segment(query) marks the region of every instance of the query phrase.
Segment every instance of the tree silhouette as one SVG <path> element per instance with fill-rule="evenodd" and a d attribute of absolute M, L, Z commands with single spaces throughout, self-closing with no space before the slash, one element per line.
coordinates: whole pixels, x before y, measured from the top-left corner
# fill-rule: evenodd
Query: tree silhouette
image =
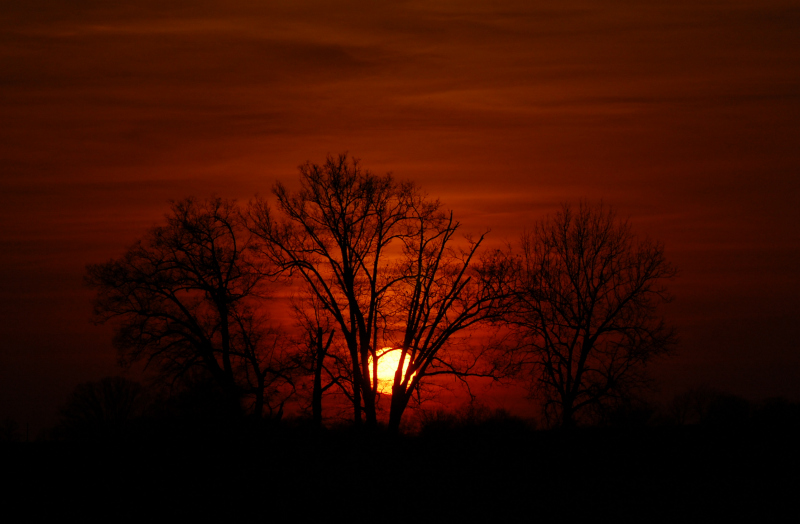
<path fill-rule="evenodd" d="M 232 409 L 238 409 L 242 398 L 248 399 L 255 414 L 260 416 L 266 407 L 271 412 L 285 401 L 287 394 L 279 391 L 284 384 L 291 384 L 291 366 L 278 339 L 280 334 L 271 329 L 258 311 L 257 300 L 264 296 L 266 279 L 262 261 L 255 256 L 249 234 L 235 203 L 217 198 L 199 202 L 190 198 L 173 204 L 165 226 L 153 228 L 120 258 L 87 266 L 86 284 L 97 290 L 94 311 L 97 322 L 113 321 L 115 325 L 115 342 L 122 364 L 143 360 L 158 367 L 162 377 L 171 381 L 178 380 L 188 372 L 199 367 L 209 374 L 225 393 Z"/>
<path fill-rule="evenodd" d="M 335 387 L 346 396 L 351 403 L 353 387 L 350 369 L 347 364 L 347 359 L 342 353 L 338 345 L 333 345 L 335 333 L 335 322 L 322 305 L 316 295 L 309 295 L 293 300 L 293 308 L 302 339 L 296 357 L 299 367 L 312 378 L 310 407 L 314 426 L 318 428 L 322 425 L 323 394 Z"/>
<path fill-rule="evenodd" d="M 98 381 L 82 383 L 75 387 L 64 406 L 60 410 L 60 423 L 55 429 L 55 433 L 58 438 L 70 440 L 117 438 L 126 436 L 134 422 L 145 414 L 150 402 L 149 398 L 144 388 L 139 383 L 118 377 L 106 377 Z"/>
<path fill-rule="evenodd" d="M 380 301 L 394 282 L 385 251 L 393 241 L 408 234 L 406 222 L 415 190 L 411 184 L 397 184 L 391 176 L 379 177 L 361 169 L 358 162 L 342 155 L 337 158 L 329 157 L 324 165 L 306 164 L 300 167 L 301 189 L 292 195 L 283 184 L 278 183 L 273 190 L 285 220 L 278 220 L 264 199 L 256 199 L 250 213 L 254 233 L 262 239 L 262 252 L 279 267 L 301 277 L 309 290 L 334 318 L 346 341 L 349 353 L 353 380 L 352 397 L 355 423 L 362 422 L 362 408 L 368 425 L 376 425 L 376 381 L 370 381 L 370 362 L 376 362 L 376 343 Z"/>
<path fill-rule="evenodd" d="M 400 350 L 399 363 L 393 380 L 389 427 L 393 431 L 398 430 L 403 413 L 422 378 L 443 374 L 453 375 L 461 379 L 468 377 L 496 377 L 507 372 L 489 353 L 490 346 L 481 343 L 475 352 L 465 351 L 471 348 L 466 344 L 461 352 L 444 351 L 454 335 L 477 324 L 499 319 L 506 311 L 512 293 L 512 264 L 510 258 L 498 250 L 481 257 L 476 254 L 485 236 L 475 240 L 467 239 L 466 247 L 453 247 L 453 238 L 460 226 L 449 213 L 423 212 L 414 215 L 416 223 L 414 234 L 404 238 L 404 262 L 399 269 L 401 276 L 391 296 L 391 308 L 396 312 L 394 318 L 387 314 L 391 345 Z"/>
<path fill-rule="evenodd" d="M 358 162 L 345 154 L 328 158 L 324 165 L 307 163 L 300 167 L 300 190 L 292 193 L 280 182 L 274 188 L 279 216 L 273 211 L 265 199 L 257 199 L 250 209 L 251 229 L 263 241 L 259 246 L 270 262 L 289 274 L 300 276 L 309 292 L 333 319 L 347 346 L 350 360 L 352 385 L 349 395 L 353 404 L 355 423 L 361 423 L 363 412 L 367 425 L 377 424 L 376 403 L 378 395 L 377 367 L 380 350 L 393 344 L 402 349 L 404 358 L 411 361 L 408 375 L 403 374 L 403 358 L 398 365 L 392 402 L 393 428 L 397 427 L 409 397 L 424 377 L 445 372 L 465 376 L 473 373 L 471 360 L 465 369 L 462 362 L 440 358 L 450 336 L 485 318 L 495 302 L 496 280 L 470 270 L 481 240 L 471 242 L 464 251 L 453 250 L 450 243 L 459 225 L 441 211 L 439 201 L 428 201 L 413 184 L 396 182 L 390 175 L 376 176 L 361 168 Z"/>
<path fill-rule="evenodd" d="M 663 283 L 675 275 L 675 269 L 664 259 L 663 246 L 650 240 L 635 238 L 627 222 L 617 219 L 613 210 L 601 205 L 594 207 L 582 202 L 577 210 L 565 204 L 556 215 L 538 223 L 522 240 L 522 278 L 516 312 L 511 318 L 522 338 L 523 363 L 530 374 L 532 391 L 542 397 L 547 419 L 556 419 L 564 426 L 572 426 L 581 412 L 602 409 L 623 399 L 645 383 L 644 367 L 651 359 L 668 351 L 676 338 L 659 314 L 659 305 L 669 299 Z"/>
<path fill-rule="evenodd" d="M 19 425 L 15 419 L 8 417 L 0 420 L 0 443 L 17 442 L 22 440 Z"/>

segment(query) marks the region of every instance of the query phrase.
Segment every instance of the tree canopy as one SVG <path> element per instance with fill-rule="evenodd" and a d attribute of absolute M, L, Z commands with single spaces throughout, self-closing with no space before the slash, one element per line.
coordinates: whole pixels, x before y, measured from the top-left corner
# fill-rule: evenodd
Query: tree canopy
<path fill-rule="evenodd" d="M 381 349 L 390 347 L 402 351 L 394 379 L 390 426 L 395 430 L 411 396 L 425 376 L 443 373 L 465 376 L 478 373 L 475 359 L 446 358 L 447 342 L 456 333 L 492 315 L 506 290 L 498 256 L 477 260 L 476 254 L 484 237 L 455 248 L 454 235 L 460 226 L 451 215 L 442 211 L 439 201 L 427 199 L 414 184 L 396 181 L 391 175 L 377 176 L 362 168 L 357 160 L 341 154 L 320 165 L 308 163 L 300 167 L 300 190 L 294 193 L 278 182 L 273 192 L 277 200 L 277 213 L 265 199 L 256 200 L 250 211 L 252 231 L 263 241 L 258 245 L 267 259 L 286 273 L 299 276 L 308 291 L 333 318 L 346 343 L 350 357 L 354 419 L 359 423 L 363 413 L 368 424 L 376 424 L 377 372 Z"/>
<path fill-rule="evenodd" d="M 662 244 L 634 236 L 628 222 L 617 218 L 613 210 L 602 205 L 595 206 L 582 202 L 577 209 L 565 204 L 557 214 L 539 222 L 522 239 L 522 275 L 515 314 L 510 317 L 521 338 L 521 352 L 533 392 L 542 399 L 546 415 L 566 426 L 573 425 L 580 413 L 599 409 L 624 400 L 645 382 L 644 367 L 650 360 L 668 352 L 676 340 L 673 330 L 667 326 L 658 307 L 669 299 L 665 283 L 675 275 L 675 270 L 666 260 Z"/>
<path fill-rule="evenodd" d="M 277 335 L 267 324 L 255 305 L 255 300 L 265 294 L 266 274 L 262 260 L 255 256 L 249 234 L 239 210 L 234 202 L 216 198 L 200 202 L 190 198 L 174 203 L 164 225 L 153 228 L 121 257 L 101 264 L 87 265 L 86 283 L 97 290 L 94 309 L 97 322 L 112 321 L 115 325 L 114 343 L 123 364 L 144 360 L 149 365 L 155 365 L 163 378 L 174 382 L 189 373 L 200 371 L 209 375 L 235 406 L 243 396 L 252 400 L 252 410 L 260 416 L 265 406 L 270 410 L 285 399 L 266 397 L 265 392 L 273 392 L 277 382 L 290 382 L 287 364 L 275 339 Z"/>
<path fill-rule="evenodd" d="M 317 426 L 322 423 L 323 395 L 341 391 L 351 404 L 354 423 L 376 426 L 385 384 L 379 388 L 378 367 L 395 355 L 389 406 L 389 429 L 397 432 L 408 404 L 440 375 L 455 377 L 466 384 L 469 377 L 505 378 L 519 370 L 542 401 L 546 416 L 572 426 L 581 415 L 621 402 L 645 382 L 644 367 L 652 358 L 669 352 L 675 337 L 661 316 L 659 306 L 669 298 L 664 285 L 676 272 L 664 257 L 663 245 L 634 236 L 628 223 L 603 206 L 566 206 L 523 236 L 521 252 L 482 249 L 486 234 L 462 237 L 459 221 L 436 200 L 428 198 L 415 184 L 373 174 L 345 153 L 319 164 L 307 163 L 299 167 L 299 189 L 292 191 L 280 182 L 274 185 L 272 199 L 256 198 L 245 208 L 222 198 L 174 201 L 165 224 L 151 229 L 119 258 L 87 266 L 86 284 L 97 290 L 94 319 L 115 324 L 114 341 L 123 364 L 141 361 L 156 368 L 164 379 L 175 383 L 198 373 L 209 378 L 235 408 L 279 417 L 287 400 L 303 395 L 309 381 L 311 394 L 307 402 Z M 294 284 L 295 333 L 290 337 L 270 320 L 266 299 L 271 285 L 280 278 Z M 511 327 L 519 342 L 517 349 L 488 343 L 485 334 Z M 470 344 L 469 334 L 482 333 Z"/>

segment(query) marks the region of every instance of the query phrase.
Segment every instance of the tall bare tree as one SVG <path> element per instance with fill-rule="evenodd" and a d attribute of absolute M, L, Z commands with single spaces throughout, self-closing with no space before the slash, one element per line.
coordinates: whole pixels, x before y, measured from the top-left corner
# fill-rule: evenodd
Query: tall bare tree
<path fill-rule="evenodd" d="M 252 231 L 262 239 L 261 249 L 271 262 L 289 273 L 299 276 L 307 289 L 333 318 L 346 343 L 350 357 L 354 419 L 359 424 L 365 416 L 367 425 L 377 424 L 376 403 L 379 392 L 377 371 L 379 352 L 394 343 L 402 349 L 405 362 L 411 361 L 414 374 L 403 375 L 404 361 L 399 364 L 393 391 L 392 424 L 396 430 L 409 398 L 425 376 L 447 372 L 466 377 L 474 371 L 441 356 L 451 335 L 486 317 L 494 298 L 494 280 L 487 273 L 473 274 L 472 264 L 481 241 L 472 242 L 463 250 L 455 250 L 450 242 L 459 225 L 441 211 L 439 202 L 426 199 L 412 183 L 398 183 L 389 175 L 377 176 L 361 168 L 357 160 L 340 155 L 330 158 L 322 165 L 307 163 L 300 167 L 300 190 L 292 194 L 282 183 L 274 186 L 278 215 L 263 198 L 254 201 L 250 213 Z"/>
<path fill-rule="evenodd" d="M 393 241 L 407 235 L 408 212 L 417 192 L 411 184 L 395 182 L 390 175 L 380 177 L 363 170 L 356 160 L 341 154 L 338 158 L 329 157 L 324 165 L 307 163 L 300 167 L 301 190 L 291 194 L 283 184 L 277 183 L 273 191 L 283 218 L 276 217 L 265 199 L 256 199 L 251 207 L 252 231 L 263 240 L 261 247 L 268 259 L 279 267 L 301 277 L 308 289 L 336 321 L 349 350 L 352 369 L 354 421 L 362 422 L 362 411 L 369 425 L 376 425 L 376 380 L 370 380 L 370 362 L 376 362 L 377 325 L 380 319 L 379 303 L 395 281 L 388 250 Z M 377 371 L 373 365 L 372 376 Z"/>
<path fill-rule="evenodd" d="M 522 237 L 522 258 L 523 278 L 516 312 L 512 319 L 523 338 L 524 361 L 530 373 L 532 390 L 544 400 L 545 415 L 565 426 L 573 426 L 581 413 L 623 400 L 645 382 L 644 367 L 650 360 L 669 351 L 675 340 L 674 332 L 664 323 L 659 306 L 669 299 L 665 285 L 676 271 L 666 260 L 662 244 L 634 236 L 628 222 L 617 218 L 613 210 L 602 205 L 594 207 L 582 202 L 577 210 L 566 204 L 553 216 L 536 224 L 534 229 Z"/>
<path fill-rule="evenodd" d="M 121 257 L 101 264 L 87 265 L 86 283 L 97 291 L 94 309 L 96 321 L 115 323 L 115 342 L 122 364 L 143 360 L 158 367 L 162 377 L 173 381 L 198 368 L 210 375 L 234 407 L 245 397 L 251 401 L 254 413 L 260 416 L 266 406 L 272 412 L 272 402 L 282 403 L 286 397 L 275 390 L 279 384 L 292 384 L 283 348 L 276 342 L 277 333 L 270 329 L 260 314 L 257 302 L 265 294 L 265 273 L 261 260 L 254 256 L 249 232 L 235 203 L 217 198 L 200 202 L 190 198 L 174 203 L 164 226 L 153 228 Z"/>

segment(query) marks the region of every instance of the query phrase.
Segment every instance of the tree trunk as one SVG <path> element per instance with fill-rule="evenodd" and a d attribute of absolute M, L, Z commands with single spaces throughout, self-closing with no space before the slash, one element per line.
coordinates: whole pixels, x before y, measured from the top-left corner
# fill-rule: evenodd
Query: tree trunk
<path fill-rule="evenodd" d="M 370 429 L 375 429 L 377 426 L 377 420 L 375 400 L 375 389 L 371 383 L 371 378 L 369 362 L 369 350 L 367 349 L 360 354 L 359 380 L 363 402 L 363 409 L 366 425 Z M 361 348 L 369 348 L 369 340 L 361 338 Z"/>
<path fill-rule="evenodd" d="M 364 395 L 364 411 L 366 422 L 367 428 L 373 429 L 377 427 L 377 420 L 375 400 L 374 390 L 370 389 L 371 390 Z"/>
<path fill-rule="evenodd" d="M 576 425 L 574 417 L 574 413 L 572 400 L 571 399 L 564 402 L 562 406 L 561 423 L 562 428 L 567 429 L 573 429 Z"/>
<path fill-rule="evenodd" d="M 259 386 L 255 394 L 255 402 L 253 411 L 253 415 L 256 419 L 260 419 L 263 413 L 264 399 L 264 391 L 263 380 L 259 380 Z"/>
<path fill-rule="evenodd" d="M 223 369 L 227 377 L 228 375 L 233 381 L 233 372 L 230 357 L 230 336 L 228 320 L 228 309 L 226 304 L 224 304 L 223 299 L 218 299 L 218 310 L 220 317 L 220 330 L 222 350 Z"/>
<path fill-rule="evenodd" d="M 410 399 L 410 394 L 406 394 L 402 387 L 393 386 L 393 392 L 391 401 L 389 421 L 388 430 L 390 434 L 398 434 L 402 416 Z"/>
<path fill-rule="evenodd" d="M 357 427 L 361 426 L 362 422 L 361 395 L 361 376 L 357 358 L 354 358 L 352 367 L 353 371 L 353 397 L 352 397 L 354 413 L 354 423 Z"/>
<path fill-rule="evenodd" d="M 323 332 L 322 328 L 318 328 L 316 340 L 316 355 L 314 373 L 314 379 L 312 397 L 312 411 L 313 423 L 315 427 L 320 428 L 322 424 L 322 371 L 326 349 L 322 342 Z"/>

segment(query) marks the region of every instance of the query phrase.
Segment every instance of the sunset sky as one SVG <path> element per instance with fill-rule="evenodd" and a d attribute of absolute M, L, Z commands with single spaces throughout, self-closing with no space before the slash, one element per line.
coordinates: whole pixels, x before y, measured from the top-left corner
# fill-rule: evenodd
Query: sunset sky
<path fill-rule="evenodd" d="M 676 356 L 652 368 L 667 393 L 705 384 L 755 400 L 779 394 L 800 401 L 800 117 L 800 7 L 795 0 L 641 1 L 435 1 L 386 2 L 130 1 L 5 1 L 0 8 L 0 381 L 0 415 L 37 427 L 53 423 L 56 407 L 77 383 L 117 373 L 110 327 L 90 324 L 92 292 L 81 285 L 86 265 L 115 257 L 164 216 L 170 199 L 216 195 L 246 201 L 256 194 L 268 194 L 275 180 L 295 184 L 299 164 L 348 150 L 372 171 L 412 180 L 453 211 L 467 233 L 491 229 L 491 243 L 515 242 L 521 232 L 563 202 L 605 201 L 631 220 L 635 232 L 663 241 L 667 256 L 681 271 L 670 287 L 676 298 L 665 311 L 681 337 Z"/>

